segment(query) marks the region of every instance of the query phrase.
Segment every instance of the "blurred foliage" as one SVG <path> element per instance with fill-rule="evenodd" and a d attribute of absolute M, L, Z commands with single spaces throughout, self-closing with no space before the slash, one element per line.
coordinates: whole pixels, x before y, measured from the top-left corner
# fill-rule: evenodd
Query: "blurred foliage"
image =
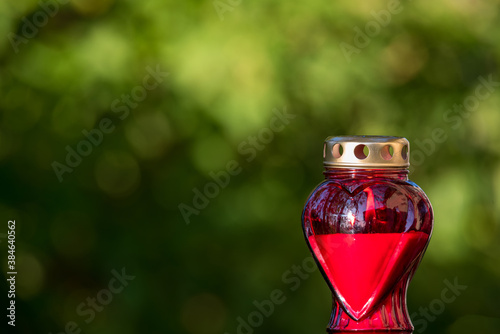
<path fill-rule="evenodd" d="M 272 291 L 280 288 L 287 298 L 254 333 L 323 333 L 330 313 L 330 292 L 317 270 L 294 292 L 281 276 L 308 256 L 300 225 L 301 210 L 310 191 L 322 180 L 321 147 L 327 135 L 370 134 L 405 136 L 423 155 L 410 177 L 428 193 L 435 210 L 435 229 L 429 249 L 409 289 L 409 308 L 411 314 L 439 299 L 446 279 L 469 287 L 428 324 L 425 333 L 497 333 L 499 328 L 500 234 L 500 95 L 497 88 L 469 114 L 447 114 L 448 109 L 474 95 L 481 78 L 499 80 L 500 40 L 499 2 L 482 0 L 401 1 L 401 9 L 348 62 L 340 46 L 342 42 L 355 46 L 356 27 L 364 31 L 374 14 L 387 9 L 390 1 L 311 0 L 306 2 L 221 0 L 215 8 L 213 1 L 131 0 L 45 0 L 9 0 L 0 2 L 0 120 L 1 234 L 9 218 L 17 221 L 17 330 L 22 333 L 60 333 L 73 320 L 84 333 L 182 333 L 199 334 L 238 333 L 238 317 L 245 319 L 257 309 L 253 302 L 269 299 Z M 116 126 L 60 183 L 53 169 L 53 161 L 65 164 L 68 144 L 74 150 L 85 137 L 81 131 L 96 129 L 106 117 Z M 192 206 L 195 188 L 201 191 L 212 179 L 209 172 L 221 172 L 234 159 L 242 170 L 186 224 L 178 208 L 180 202 Z M 137 277 L 87 324 L 76 311 L 78 305 L 108 286 L 113 268 Z M 113 102 L 142 84 L 150 67 L 170 74 L 123 118 L 113 110 Z M 275 112 L 284 108 L 295 117 L 249 160 L 240 147 L 269 126 Z M 438 143 L 432 140 L 435 129 L 443 129 L 446 139 Z M 30 32 L 26 24 L 34 21 L 44 23 Z M 42 15 L 49 2 L 54 15 Z M 445 115 L 459 117 L 452 124 Z M 0 249 L 6 254 L 5 240 Z"/>

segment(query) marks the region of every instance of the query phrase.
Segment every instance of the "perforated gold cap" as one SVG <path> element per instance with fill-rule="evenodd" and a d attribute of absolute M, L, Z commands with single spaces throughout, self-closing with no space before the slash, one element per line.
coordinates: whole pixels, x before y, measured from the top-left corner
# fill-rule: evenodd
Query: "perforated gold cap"
<path fill-rule="evenodd" d="M 405 138 L 401 137 L 381 136 L 338 136 L 334 137 L 329 137 L 325 140 L 323 156 L 325 167 L 346 168 L 357 168 L 361 169 L 374 168 L 407 168 L 410 166 L 409 159 L 409 141 Z"/>

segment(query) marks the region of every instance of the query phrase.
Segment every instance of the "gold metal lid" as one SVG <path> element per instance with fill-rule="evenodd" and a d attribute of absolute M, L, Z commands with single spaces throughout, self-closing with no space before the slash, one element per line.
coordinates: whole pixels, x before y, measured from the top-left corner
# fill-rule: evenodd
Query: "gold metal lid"
<path fill-rule="evenodd" d="M 325 167 L 366 169 L 371 168 L 407 168 L 410 166 L 409 159 L 409 141 L 405 138 L 401 137 L 381 136 L 338 136 L 334 137 L 328 137 L 325 141 L 323 155 Z"/>

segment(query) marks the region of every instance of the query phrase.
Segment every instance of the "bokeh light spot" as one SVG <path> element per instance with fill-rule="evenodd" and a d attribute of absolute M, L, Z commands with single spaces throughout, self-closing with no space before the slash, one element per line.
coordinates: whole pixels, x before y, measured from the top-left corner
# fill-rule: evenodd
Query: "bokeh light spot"
<path fill-rule="evenodd" d="M 215 134 L 211 134 L 206 136 L 200 136 L 192 148 L 191 156 L 197 168 L 204 173 L 225 169 L 226 164 L 233 159 L 232 147 L 219 135 Z"/>
<path fill-rule="evenodd" d="M 127 124 L 125 133 L 128 141 L 136 154 L 144 158 L 154 158 L 162 155 L 167 147 L 171 138 L 171 130 L 166 116 L 160 112 L 156 112 L 152 113 L 143 113 L 136 115 L 133 120 Z"/>
<path fill-rule="evenodd" d="M 80 13 L 84 15 L 90 15 L 94 16 L 97 15 L 101 15 L 107 12 L 113 4 L 114 4 L 115 0 L 72 0 L 71 3 L 76 10 Z"/>
<path fill-rule="evenodd" d="M 28 299 L 37 295 L 40 291 L 44 284 L 44 270 L 39 260 L 33 255 L 28 253 L 20 252 L 16 254 L 16 270 L 23 275 L 16 275 L 16 294 L 23 299 Z"/>
<path fill-rule="evenodd" d="M 92 29 L 81 42 L 77 54 L 77 58 L 85 71 L 85 75 L 89 78 L 90 82 L 97 79 L 118 80 L 122 79 L 129 74 L 127 67 L 128 62 L 131 55 L 130 45 L 122 34 L 118 30 L 119 28 L 110 24 L 105 25 L 95 25 Z"/>
<path fill-rule="evenodd" d="M 88 255 L 93 246 L 95 239 L 95 231 L 94 226 L 91 220 L 81 212 L 65 212 L 56 217 L 52 223 L 50 231 L 52 242 L 57 251 L 63 256 L 72 259 L 82 258 Z"/>
<path fill-rule="evenodd" d="M 387 75 L 388 79 L 394 83 L 401 84 L 408 82 L 416 76 L 420 72 L 427 62 L 428 56 L 427 50 L 422 43 L 412 36 L 406 34 L 402 34 L 394 39 L 390 45 L 386 48 L 382 54 L 382 63 Z"/>
<path fill-rule="evenodd" d="M 96 164 L 95 171 L 96 180 L 99 188 L 109 195 L 119 197 L 128 195 L 134 191 L 140 182 L 140 172 L 139 167 L 134 157 L 125 152 L 107 152 L 102 155 Z"/>
<path fill-rule="evenodd" d="M 213 294 L 207 293 L 203 293 L 192 297 L 185 302 L 181 311 L 181 319 L 183 327 L 191 334 L 214 334 L 222 331 L 226 323 L 226 310 L 224 305 L 220 298 Z"/>
<path fill-rule="evenodd" d="M 52 128 L 55 133 L 63 137 L 70 138 L 74 138 L 83 137 L 82 132 L 85 129 L 90 129 L 95 120 L 95 114 L 85 112 L 78 106 L 78 102 L 74 97 L 66 96 L 60 99 L 52 111 Z"/>

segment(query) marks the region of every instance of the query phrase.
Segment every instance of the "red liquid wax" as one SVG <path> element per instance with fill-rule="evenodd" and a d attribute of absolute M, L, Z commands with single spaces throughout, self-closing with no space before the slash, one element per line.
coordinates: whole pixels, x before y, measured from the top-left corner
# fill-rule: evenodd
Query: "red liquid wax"
<path fill-rule="evenodd" d="M 429 237 L 428 233 L 411 231 L 406 233 L 381 233 L 347 234 L 340 233 L 332 234 L 312 235 L 308 237 L 312 249 L 323 269 L 339 300 L 350 314 L 356 319 L 362 319 L 383 301 L 396 283 L 416 265 L 425 248 Z"/>

